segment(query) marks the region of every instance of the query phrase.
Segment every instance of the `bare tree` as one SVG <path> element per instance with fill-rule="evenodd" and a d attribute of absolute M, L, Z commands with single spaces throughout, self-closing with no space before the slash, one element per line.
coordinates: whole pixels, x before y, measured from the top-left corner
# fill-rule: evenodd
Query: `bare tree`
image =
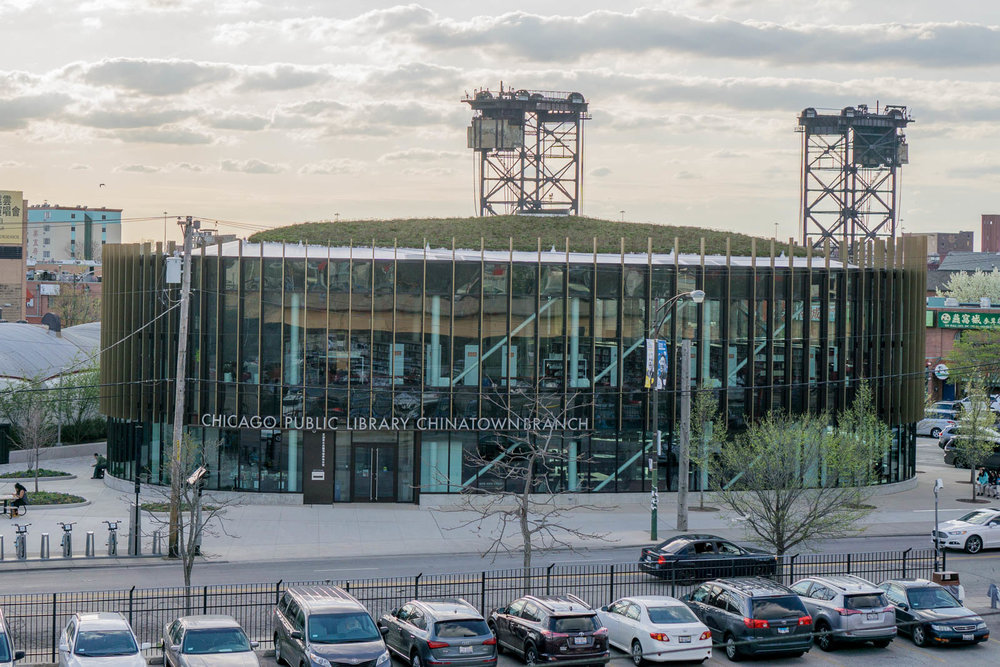
<path fill-rule="evenodd" d="M 870 485 L 880 473 L 882 460 L 892 443 L 892 431 L 875 415 L 870 392 L 862 385 L 854 405 L 842 415 L 837 427 L 831 429 L 826 415 L 790 417 L 772 414 L 750 427 L 744 435 L 722 449 L 712 468 L 720 486 L 716 496 L 725 507 L 742 518 L 746 531 L 751 538 L 782 555 L 795 546 L 815 540 L 845 536 L 858 531 L 857 523 L 873 509 L 864 503 L 872 493 Z"/>
<path fill-rule="evenodd" d="M 718 455 L 728 439 L 728 421 L 725 414 L 719 411 L 719 404 L 713 389 L 709 388 L 702 381 L 699 385 L 692 404 L 691 418 L 689 458 L 696 468 L 699 476 L 699 509 L 705 510 L 705 490 L 709 485 L 712 460 Z"/>
<path fill-rule="evenodd" d="M 62 326 L 69 327 L 84 323 L 100 320 L 101 308 L 101 298 L 91 291 L 90 283 L 82 282 L 65 282 L 60 284 L 60 294 L 49 297 L 48 309 L 59 315 Z"/>
<path fill-rule="evenodd" d="M 478 472 L 461 487 L 461 502 L 446 511 L 471 512 L 473 516 L 462 520 L 454 529 L 474 526 L 477 532 L 487 532 L 490 541 L 482 556 L 495 558 L 500 553 L 521 554 L 524 571 L 524 590 L 530 589 L 530 570 L 534 553 L 563 548 L 574 550 L 580 540 L 610 541 L 605 534 L 575 526 L 569 510 L 602 511 L 615 509 L 588 504 L 560 502 L 560 496 L 586 490 L 576 485 L 576 466 L 584 467 L 591 459 L 578 453 L 578 442 L 587 434 L 579 432 L 564 437 L 566 420 L 585 412 L 583 405 L 577 405 L 578 395 L 564 396 L 560 394 L 530 396 L 520 390 L 512 393 L 510 402 L 494 401 L 502 412 L 526 426 L 523 430 L 502 433 L 495 446 L 479 446 L 465 457 L 465 464 Z"/>
<path fill-rule="evenodd" d="M 10 425 L 10 441 L 15 447 L 28 452 L 28 469 L 34 471 L 34 492 L 38 491 L 39 464 L 42 449 L 55 444 L 57 433 L 56 423 L 54 418 L 53 399 L 45 389 L 44 384 L 39 377 L 22 384 L 9 388 L 0 394 L 0 417 Z"/>
<path fill-rule="evenodd" d="M 199 558 L 211 558 L 201 551 L 202 538 L 207 535 L 214 536 L 224 533 L 227 537 L 238 538 L 226 530 L 224 517 L 227 508 L 239 503 L 233 499 L 223 499 L 209 492 L 203 494 L 203 489 L 210 473 L 204 462 L 202 449 L 185 434 L 180 447 L 180 456 L 171 462 L 171 478 L 179 481 L 180 492 L 178 496 L 178 556 L 181 560 L 184 586 L 190 589 L 192 571 Z M 162 526 L 169 526 L 169 519 L 161 514 L 146 511 L 152 522 Z M 156 488 L 156 492 L 165 504 L 170 504 L 170 486 L 165 489 Z"/>

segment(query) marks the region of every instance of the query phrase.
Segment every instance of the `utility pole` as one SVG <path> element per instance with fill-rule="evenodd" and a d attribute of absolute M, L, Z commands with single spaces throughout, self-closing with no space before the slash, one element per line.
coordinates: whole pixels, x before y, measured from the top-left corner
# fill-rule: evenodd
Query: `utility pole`
<path fill-rule="evenodd" d="M 689 453 L 691 400 L 691 339 L 685 338 L 681 340 L 680 367 L 681 401 L 678 472 L 677 519 L 677 530 L 686 531 L 688 527 L 688 507 L 689 473 L 690 454 Z"/>
<path fill-rule="evenodd" d="M 179 558 L 180 490 L 182 470 L 180 471 L 183 440 L 186 388 L 186 371 L 191 280 L 191 255 L 194 233 L 200 226 L 200 222 L 188 215 L 183 222 L 179 222 L 183 230 L 184 237 L 182 276 L 178 337 L 175 397 L 175 408 L 173 420 L 173 442 L 171 476 L 168 555 L 172 558 Z"/>

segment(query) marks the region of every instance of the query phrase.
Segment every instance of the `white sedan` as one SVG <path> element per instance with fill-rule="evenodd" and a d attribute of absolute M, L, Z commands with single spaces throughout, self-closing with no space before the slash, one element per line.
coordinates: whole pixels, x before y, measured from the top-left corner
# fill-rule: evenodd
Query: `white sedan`
<path fill-rule="evenodd" d="M 120 613 L 104 612 L 78 613 L 72 616 L 63 631 L 58 644 L 59 653 L 58 660 L 59 667 L 146 667 L 147 663 L 141 652 L 150 648 L 150 642 L 139 644 L 128 622 Z"/>
<path fill-rule="evenodd" d="M 918 422 L 916 426 L 916 434 L 919 436 L 928 436 L 934 438 L 938 438 L 943 430 L 957 424 L 957 420 L 934 416 L 928 416 Z"/>
<path fill-rule="evenodd" d="M 962 549 L 971 554 L 977 553 L 985 548 L 995 548 L 1000 547 L 1000 509 L 992 508 L 985 508 L 971 511 L 957 519 L 942 522 L 937 533 L 932 532 L 933 538 L 943 548 Z"/>
<path fill-rule="evenodd" d="M 684 661 L 703 661 L 711 658 L 712 652 L 711 632 L 683 602 L 668 596 L 638 596 L 621 599 L 598 610 L 598 617 L 609 633 L 609 640 L 612 645 L 630 654 L 633 662 L 637 667 L 647 662 Z"/>

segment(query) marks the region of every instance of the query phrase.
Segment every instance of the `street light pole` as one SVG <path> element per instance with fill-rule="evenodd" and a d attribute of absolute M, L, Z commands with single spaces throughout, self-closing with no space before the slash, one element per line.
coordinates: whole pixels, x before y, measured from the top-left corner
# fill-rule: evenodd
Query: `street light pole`
<path fill-rule="evenodd" d="M 942 479 L 938 478 L 935 482 L 933 490 L 935 499 L 935 520 L 934 543 L 935 554 L 934 567 L 935 572 L 943 570 L 943 564 L 939 569 L 939 559 L 941 552 L 939 526 L 938 510 L 939 492 L 943 485 Z"/>
<path fill-rule="evenodd" d="M 691 364 L 691 340 L 683 337 L 681 344 L 680 372 L 681 376 L 681 406 L 678 469 L 677 524 L 677 530 L 684 531 L 688 529 L 689 454 L 691 399 Z"/>
<path fill-rule="evenodd" d="M 658 374 L 658 335 L 667 317 L 671 314 L 673 307 L 678 301 L 689 298 L 697 304 L 703 303 L 706 293 L 701 290 L 694 290 L 675 295 L 662 304 L 654 314 L 653 321 L 647 337 L 647 345 L 652 345 L 657 348 L 650 385 L 652 405 L 651 413 L 652 431 L 656 452 L 650 457 L 651 477 L 651 519 L 650 536 L 653 541 L 658 540 L 658 462 L 662 449 L 661 432 L 659 427 Z M 682 402 L 682 413 L 681 454 L 683 458 L 678 471 L 687 470 L 687 449 L 686 442 L 689 431 L 684 429 L 684 406 Z M 690 341 L 685 339 L 687 354 L 681 353 L 686 362 L 682 359 L 682 384 L 685 371 L 687 375 L 687 396 L 690 400 Z M 687 517 L 686 502 L 687 480 L 685 476 L 682 488 L 680 477 L 678 489 L 684 488 L 684 524 L 682 528 L 678 522 L 678 529 L 687 530 Z M 688 423 L 690 414 L 690 406 L 688 405 Z M 679 505 L 678 510 L 679 522 L 681 517 Z"/>

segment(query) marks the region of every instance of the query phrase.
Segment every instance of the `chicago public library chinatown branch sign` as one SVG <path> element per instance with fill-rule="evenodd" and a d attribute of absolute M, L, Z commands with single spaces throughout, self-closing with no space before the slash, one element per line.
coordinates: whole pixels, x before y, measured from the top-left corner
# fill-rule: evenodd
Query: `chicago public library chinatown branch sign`
<path fill-rule="evenodd" d="M 338 417 L 297 417 L 289 415 L 281 417 L 252 415 L 231 415 L 204 413 L 200 419 L 200 425 L 204 427 L 257 429 L 270 430 L 278 429 L 320 431 L 465 431 L 531 431 L 550 430 L 589 431 L 589 418 L 548 419 L 512 417 L 488 418 L 455 418 L 433 417 L 407 418 L 349 418 L 342 423 Z"/>

